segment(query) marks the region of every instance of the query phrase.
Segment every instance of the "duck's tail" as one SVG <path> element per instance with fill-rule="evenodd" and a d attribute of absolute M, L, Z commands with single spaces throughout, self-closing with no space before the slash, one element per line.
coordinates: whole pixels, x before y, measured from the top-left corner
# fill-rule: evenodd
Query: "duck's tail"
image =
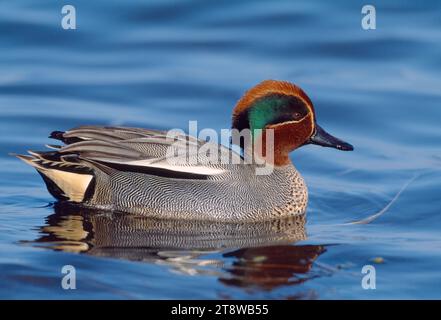
<path fill-rule="evenodd" d="M 36 169 L 42 177 L 51 195 L 60 200 L 67 200 L 75 202 L 82 202 L 87 200 L 93 192 L 94 178 L 94 174 L 92 168 L 79 163 L 74 159 L 69 159 L 56 151 L 52 152 L 42 152 L 28 151 L 30 155 L 14 155 Z"/>

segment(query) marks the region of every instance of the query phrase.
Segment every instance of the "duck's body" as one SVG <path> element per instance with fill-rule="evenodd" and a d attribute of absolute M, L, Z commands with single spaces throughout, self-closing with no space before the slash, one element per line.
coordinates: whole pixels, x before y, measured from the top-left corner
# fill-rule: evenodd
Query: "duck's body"
<path fill-rule="evenodd" d="M 315 138 L 314 143 L 349 150 L 349 145 L 337 140 L 330 146 L 330 136 L 313 126 L 315 120 L 311 103 L 299 88 L 286 82 L 266 81 L 248 92 L 237 105 L 233 117 L 233 128 L 241 130 L 263 121 L 261 117 L 268 117 L 267 112 L 262 113 L 261 109 L 278 108 L 274 117 L 281 120 L 273 122 L 264 119 L 263 130 L 274 129 L 274 157 L 269 161 L 264 152 L 260 154 L 265 163 L 270 162 L 271 170 L 268 174 L 255 174 L 262 163 L 254 161 L 247 163 L 242 156 L 224 146 L 218 145 L 213 148 L 213 144 L 182 134 L 170 139 L 166 132 L 133 128 L 85 126 L 62 132 L 55 132 L 50 136 L 65 142 L 65 147 L 51 146 L 56 151 L 46 152 L 30 152 L 31 156 L 18 156 L 23 160 L 37 169 L 44 179 L 51 194 L 58 199 L 81 203 L 88 206 L 140 215 L 167 218 L 230 221 L 248 221 L 263 220 L 304 213 L 307 205 L 307 189 L 303 179 L 288 158 L 287 153 Z M 213 163 L 211 158 L 194 152 L 208 145 L 219 154 L 218 160 L 227 155 L 230 162 Z M 299 136 L 284 137 L 288 134 L 292 135 L 297 130 Z M 255 112 L 260 119 L 253 120 Z M 175 152 L 170 156 L 170 148 Z M 294 119 L 289 118 L 292 111 Z M 288 100 L 288 106 L 282 104 Z M 243 106 L 249 102 L 249 108 Z M 284 108 L 281 112 L 280 105 Z"/>
<path fill-rule="evenodd" d="M 292 164 L 275 167 L 271 175 L 256 175 L 257 164 L 246 164 L 236 152 L 218 145 L 219 154 L 226 153 L 233 157 L 238 158 L 239 164 L 209 164 L 209 159 L 200 157 L 196 165 L 176 165 L 170 165 L 171 160 L 166 158 L 166 153 L 171 144 L 167 139 L 166 132 L 116 127 L 80 127 L 63 133 L 57 132 L 52 136 L 64 140 L 66 146 L 54 152 L 31 152 L 32 157 L 19 156 L 25 161 L 36 168 L 44 177 L 52 195 L 59 199 L 80 202 L 88 206 L 148 216 L 185 219 L 223 220 L 228 221 L 269 219 L 286 215 L 303 213 L 307 204 L 307 188 L 301 176 Z M 183 136 L 185 144 L 181 145 L 185 153 L 189 151 L 188 145 L 195 142 L 201 148 L 206 142 Z M 77 158 L 77 154 L 82 155 L 83 161 Z"/>
<path fill-rule="evenodd" d="M 97 188 L 102 188 L 102 192 L 98 192 L 87 202 L 93 205 L 104 205 L 110 209 L 142 215 L 170 218 L 216 220 L 220 221 L 261 220 L 266 220 L 289 215 L 296 215 L 304 213 L 307 205 L 307 189 L 301 176 L 293 166 L 287 165 L 282 168 L 278 168 L 269 176 L 257 176 L 250 170 L 236 171 L 227 173 L 223 176 L 211 176 L 207 180 L 175 179 L 140 173 L 117 172 L 98 184 Z"/>

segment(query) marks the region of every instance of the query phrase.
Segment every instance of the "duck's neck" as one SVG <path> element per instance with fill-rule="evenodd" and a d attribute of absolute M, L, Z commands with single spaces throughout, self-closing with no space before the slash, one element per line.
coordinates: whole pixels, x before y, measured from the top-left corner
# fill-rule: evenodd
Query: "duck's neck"
<path fill-rule="evenodd" d="M 288 165 L 292 163 L 289 156 L 289 149 L 286 144 L 280 143 L 281 139 L 278 135 L 276 130 L 268 130 L 264 129 L 261 134 L 253 137 L 253 155 L 257 163 L 265 163 L 277 167 L 284 166 Z"/>

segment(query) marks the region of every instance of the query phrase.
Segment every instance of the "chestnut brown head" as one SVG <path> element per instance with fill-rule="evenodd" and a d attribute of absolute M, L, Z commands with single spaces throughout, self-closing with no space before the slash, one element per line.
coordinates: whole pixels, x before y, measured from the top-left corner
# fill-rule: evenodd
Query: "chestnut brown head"
<path fill-rule="evenodd" d="M 276 165 L 282 165 L 289 162 L 288 153 L 301 146 L 307 144 L 315 144 L 334 148 L 345 151 L 350 151 L 354 148 L 349 144 L 329 134 L 317 125 L 315 113 L 312 102 L 302 89 L 291 83 L 285 81 L 267 80 L 260 83 L 245 93 L 243 97 L 239 100 L 233 111 L 232 128 L 240 131 L 244 129 L 249 129 L 253 135 L 254 130 L 259 129 L 265 130 L 270 129 L 274 129 L 274 157 Z"/>

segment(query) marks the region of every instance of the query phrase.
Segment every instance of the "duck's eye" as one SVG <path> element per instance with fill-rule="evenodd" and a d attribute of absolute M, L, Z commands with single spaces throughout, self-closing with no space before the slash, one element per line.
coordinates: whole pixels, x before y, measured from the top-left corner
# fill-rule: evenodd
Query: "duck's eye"
<path fill-rule="evenodd" d="M 301 114 L 299 112 L 295 112 L 293 116 L 295 118 L 293 119 L 297 119 L 296 120 L 301 118 Z"/>

